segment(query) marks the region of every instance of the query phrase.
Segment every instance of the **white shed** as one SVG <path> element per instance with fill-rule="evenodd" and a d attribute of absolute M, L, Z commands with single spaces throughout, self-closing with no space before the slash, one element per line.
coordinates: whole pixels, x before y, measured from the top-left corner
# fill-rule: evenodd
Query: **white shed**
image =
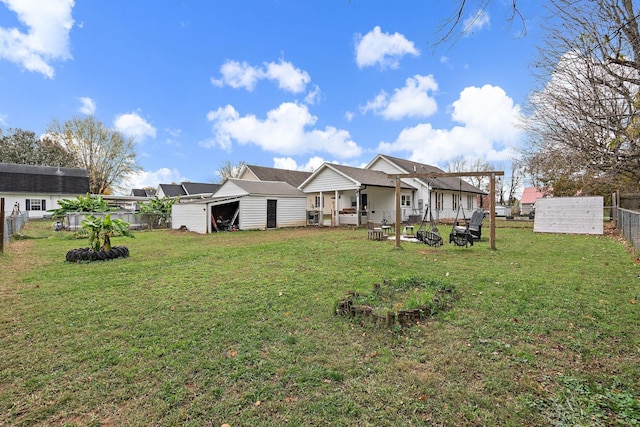
<path fill-rule="evenodd" d="M 184 226 L 189 230 L 200 233 L 207 233 L 225 230 L 233 228 L 241 230 L 306 226 L 306 194 L 285 182 L 265 181 L 254 181 L 234 179 L 228 179 L 214 195 L 210 198 L 194 201 L 186 201 L 175 204 L 172 208 L 172 228 L 178 229 Z"/>

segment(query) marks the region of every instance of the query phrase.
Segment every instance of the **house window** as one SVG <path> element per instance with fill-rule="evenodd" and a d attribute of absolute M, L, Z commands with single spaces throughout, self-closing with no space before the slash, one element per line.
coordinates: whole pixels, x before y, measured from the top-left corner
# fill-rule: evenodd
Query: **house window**
<path fill-rule="evenodd" d="M 455 194 L 452 194 L 452 206 L 453 210 L 457 210 L 459 206 L 460 202 L 460 196 L 461 195 L 453 193 Z"/>
<path fill-rule="evenodd" d="M 315 196 L 315 205 L 314 205 L 316 209 L 320 209 L 321 207 L 321 197 L 319 196 Z"/>
<path fill-rule="evenodd" d="M 437 211 L 442 211 L 443 209 L 443 193 L 436 192 L 435 195 L 435 207 Z"/>
<path fill-rule="evenodd" d="M 467 195 L 467 209 L 469 210 L 473 210 L 473 202 L 474 196 L 472 195 Z"/>
<path fill-rule="evenodd" d="M 351 207 L 357 207 L 357 196 L 351 196 Z"/>
<path fill-rule="evenodd" d="M 401 195 L 401 206 L 408 207 L 412 206 L 411 205 L 411 196 L 409 195 Z"/>
<path fill-rule="evenodd" d="M 26 210 L 29 211 L 45 211 L 46 209 L 46 200 L 42 199 L 26 199 L 25 204 Z"/>

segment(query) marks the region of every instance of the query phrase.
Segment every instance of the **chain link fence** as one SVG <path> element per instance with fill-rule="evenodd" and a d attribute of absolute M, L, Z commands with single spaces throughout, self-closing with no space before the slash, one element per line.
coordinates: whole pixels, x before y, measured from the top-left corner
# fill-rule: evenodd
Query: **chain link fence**
<path fill-rule="evenodd" d="M 19 214 L 6 216 L 4 219 L 4 243 L 7 243 L 13 235 L 18 233 L 23 227 L 29 219 L 27 212 Z"/>
<path fill-rule="evenodd" d="M 640 251 L 640 212 L 621 208 L 617 208 L 616 222 L 616 226 L 620 231 L 622 235 L 636 250 Z"/>

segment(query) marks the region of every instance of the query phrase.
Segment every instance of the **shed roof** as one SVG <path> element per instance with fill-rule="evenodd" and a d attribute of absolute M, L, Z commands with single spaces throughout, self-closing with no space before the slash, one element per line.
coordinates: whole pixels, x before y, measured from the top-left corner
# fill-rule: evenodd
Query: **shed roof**
<path fill-rule="evenodd" d="M 224 187 L 230 185 L 234 185 L 238 187 L 249 195 L 281 196 L 306 197 L 305 193 L 288 183 L 280 181 L 258 181 L 235 179 L 229 179 L 221 186 Z"/>

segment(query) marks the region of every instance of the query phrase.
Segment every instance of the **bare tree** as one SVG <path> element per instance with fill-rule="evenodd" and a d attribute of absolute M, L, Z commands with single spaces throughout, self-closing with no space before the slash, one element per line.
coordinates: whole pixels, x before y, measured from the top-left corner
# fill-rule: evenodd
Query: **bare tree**
<path fill-rule="evenodd" d="M 126 137 L 121 133 L 107 127 L 93 116 L 89 115 L 84 117 L 75 117 L 63 123 L 55 120 L 49 125 L 48 131 L 49 137 L 61 143 L 66 149 L 75 154 L 78 161 L 78 166 L 85 168 L 89 174 L 90 184 L 90 193 L 95 194 L 106 194 L 112 192 L 128 174 L 139 171 L 140 167 L 135 163 L 136 154 L 133 139 Z"/>
<path fill-rule="evenodd" d="M 458 0 L 455 4 L 453 11 L 444 21 L 438 32 L 438 41 L 434 44 L 437 46 L 443 43 L 450 42 L 454 43 L 467 33 L 470 27 L 488 11 L 494 3 L 503 3 L 493 0 Z M 510 10 L 507 17 L 507 22 L 512 23 L 516 20 L 519 20 L 522 26 L 521 34 L 526 34 L 525 20 L 518 6 L 518 0 L 511 0 Z"/>
<path fill-rule="evenodd" d="M 220 178 L 220 182 L 223 183 L 230 178 L 238 178 L 243 167 L 246 166 L 246 162 L 241 161 L 234 165 L 230 161 L 226 161 L 221 164 L 220 168 L 216 173 Z"/>
<path fill-rule="evenodd" d="M 532 110 L 527 128 L 530 141 L 526 165 L 536 180 L 547 186 L 553 186 L 554 192 L 597 194 L 606 188 L 631 184 L 637 187 L 640 180 L 640 124 L 638 120 L 640 101 L 640 34 L 638 24 L 639 9 L 632 0 L 549 0 L 554 18 L 547 30 L 545 44 L 541 47 L 538 68 L 545 85 L 531 97 Z"/>

